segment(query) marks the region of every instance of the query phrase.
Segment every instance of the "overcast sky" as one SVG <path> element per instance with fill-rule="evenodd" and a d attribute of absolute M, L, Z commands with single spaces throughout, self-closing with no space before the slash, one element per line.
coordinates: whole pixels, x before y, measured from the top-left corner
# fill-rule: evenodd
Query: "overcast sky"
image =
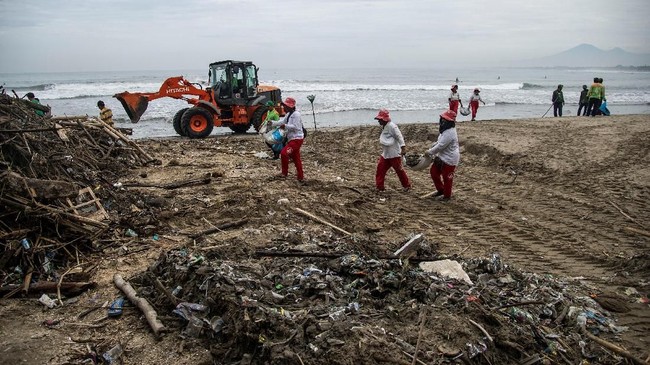
<path fill-rule="evenodd" d="M 250 60 L 265 68 L 372 67 L 449 67 L 467 65 L 507 65 L 511 61 L 547 56 L 561 52 L 583 43 L 588 43 L 605 50 L 618 47 L 632 53 L 650 53 L 650 0 L 385 0 L 366 1 L 362 0 L 139 0 L 0 0 L 0 72 L 24 72 L 205 69 L 210 62 L 226 59 Z"/>

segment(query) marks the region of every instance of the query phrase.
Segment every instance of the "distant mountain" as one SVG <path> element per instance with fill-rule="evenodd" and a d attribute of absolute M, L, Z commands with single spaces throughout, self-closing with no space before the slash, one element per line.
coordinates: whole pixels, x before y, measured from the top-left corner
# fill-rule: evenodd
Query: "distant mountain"
<path fill-rule="evenodd" d="M 618 47 L 607 51 L 598 48 L 589 44 L 582 44 L 565 51 L 551 56 L 530 60 L 522 61 L 522 65 L 529 66 L 552 67 L 556 66 L 575 67 L 605 67 L 626 66 L 643 66 L 650 65 L 650 54 L 642 54 L 630 53 Z"/>

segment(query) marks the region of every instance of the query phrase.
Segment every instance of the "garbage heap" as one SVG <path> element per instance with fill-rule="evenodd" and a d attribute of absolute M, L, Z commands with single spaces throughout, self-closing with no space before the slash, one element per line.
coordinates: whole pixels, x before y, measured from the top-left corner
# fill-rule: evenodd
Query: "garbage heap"
<path fill-rule="evenodd" d="M 164 253 L 147 271 L 129 279 L 141 296 L 147 298 L 159 312 L 167 328 L 184 338 L 183 346 L 194 343 L 209 349 L 217 363 L 260 364 L 364 364 L 381 363 L 410 364 L 470 363 L 475 364 L 540 364 L 544 363 L 621 364 L 623 356 L 586 339 L 597 335 L 612 338 L 627 328 L 617 326 L 614 314 L 587 295 L 590 289 L 578 280 L 528 273 L 504 264 L 498 254 L 485 258 L 469 259 L 440 257 L 434 262 L 414 262 L 410 259 L 376 259 L 359 254 L 336 254 L 334 258 L 316 257 L 260 257 L 238 260 L 228 260 L 205 251 L 180 248 Z M 351 245 L 337 244 L 338 250 L 363 246 L 363 241 Z M 417 256 L 427 255 L 420 249 Z"/>
<path fill-rule="evenodd" d="M 110 233 L 115 226 L 114 217 L 108 209 L 128 212 L 130 202 L 112 186 L 111 181 L 116 181 L 127 169 L 147 163 L 156 162 L 120 131 L 96 118 L 85 116 L 61 117 L 44 117 L 36 114 L 35 110 L 45 107 L 0 92 L 0 212 L 0 296 L 9 297 L 22 292 L 52 292 L 54 281 L 67 271 L 69 275 L 61 286 L 63 293 L 70 293 L 87 288 L 88 270 L 94 265 L 86 260 L 86 253 L 97 250 L 102 243 L 101 239 Z"/>

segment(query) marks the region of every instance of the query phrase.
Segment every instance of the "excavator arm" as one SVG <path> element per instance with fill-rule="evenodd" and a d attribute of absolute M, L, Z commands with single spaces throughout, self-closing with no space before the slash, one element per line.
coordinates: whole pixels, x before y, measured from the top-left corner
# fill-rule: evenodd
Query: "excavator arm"
<path fill-rule="evenodd" d="M 120 101 L 132 123 L 137 123 L 147 109 L 149 101 L 165 97 L 185 100 L 189 103 L 194 105 L 198 104 L 200 100 L 210 102 L 212 97 L 208 91 L 196 87 L 182 76 L 171 77 L 164 81 L 160 88 L 157 92 L 139 93 L 131 93 L 126 91 L 113 96 Z M 187 97 L 189 95 L 196 97 Z"/>

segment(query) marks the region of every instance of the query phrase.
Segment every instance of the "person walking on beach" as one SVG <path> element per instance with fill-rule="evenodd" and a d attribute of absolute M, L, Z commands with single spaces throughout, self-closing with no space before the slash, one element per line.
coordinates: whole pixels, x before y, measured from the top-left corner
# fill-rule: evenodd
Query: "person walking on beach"
<path fill-rule="evenodd" d="M 42 105 L 39 99 L 34 96 L 36 95 L 32 92 L 28 92 L 25 96 L 27 97 L 29 101 L 35 104 L 37 104 Z M 34 108 L 35 113 L 40 116 L 45 116 L 45 112 L 41 110 L 35 109 Z"/>
<path fill-rule="evenodd" d="M 437 191 L 434 196 L 442 200 L 449 200 L 452 195 L 452 190 L 454 174 L 456 167 L 459 163 L 460 159 L 460 152 L 457 132 L 455 128 L 456 114 L 453 110 L 448 110 L 440 115 L 439 124 L 439 135 L 437 141 L 426 153 L 434 159 L 430 169 L 430 175 Z"/>
<path fill-rule="evenodd" d="M 605 88 L 602 84 L 603 80 L 602 78 L 594 78 L 594 82 L 591 86 L 588 93 L 589 98 L 588 111 L 587 115 L 595 116 L 601 114 L 600 107 L 603 100 L 606 100 L 605 95 Z"/>
<path fill-rule="evenodd" d="M 458 86 L 459 85 L 455 84 L 451 86 L 451 91 L 448 98 L 449 104 L 449 109 L 454 111 L 455 113 L 459 113 L 458 112 L 459 103 L 462 108 L 462 102 L 458 93 Z"/>
<path fill-rule="evenodd" d="M 112 110 L 105 106 L 105 103 L 101 100 L 100 99 L 97 103 L 97 107 L 99 108 L 100 112 L 99 116 L 102 121 L 111 126 L 115 125 L 114 124 L 112 118 L 113 117 Z"/>
<path fill-rule="evenodd" d="M 552 98 L 554 114 L 555 117 L 562 117 L 562 110 L 564 103 L 563 90 L 562 92 L 563 86 L 561 83 L 554 92 L 553 91 Z"/>
<path fill-rule="evenodd" d="M 377 115 L 374 119 L 378 121 L 382 128 L 379 141 L 383 151 L 379 157 L 376 172 L 375 182 L 377 191 L 385 191 L 385 177 L 391 166 L 395 171 L 404 190 L 407 191 L 411 189 L 411 184 L 406 172 L 403 167 L 402 162 L 402 157 L 406 152 L 406 147 L 405 142 L 400 130 L 396 124 L 391 121 L 389 111 L 385 109 L 380 109 Z"/>
<path fill-rule="evenodd" d="M 273 121 L 279 121 L 279 115 L 275 108 L 275 103 L 272 101 L 267 101 L 265 105 L 268 110 L 266 116 L 259 129 L 259 134 L 264 134 L 269 132 L 273 129 L 271 126 Z M 275 160 L 279 159 L 280 153 L 284 146 L 284 140 L 281 142 L 276 144 L 272 144 L 265 142 L 272 151 L 274 155 L 273 159 Z"/>
<path fill-rule="evenodd" d="M 577 112 L 577 116 L 581 116 L 581 110 L 584 117 L 587 113 L 587 106 L 589 101 L 588 94 L 588 88 L 585 84 L 581 87 L 583 88 L 580 94 L 579 103 L 579 107 Z"/>
<path fill-rule="evenodd" d="M 476 116 L 478 108 L 479 108 L 479 102 L 483 103 L 485 106 L 485 102 L 481 99 L 480 94 L 479 95 L 480 91 L 478 88 L 475 88 L 474 91 L 469 100 L 469 105 L 471 110 L 472 116 L 472 117 L 471 121 L 475 121 Z"/>
<path fill-rule="evenodd" d="M 288 174 L 289 159 L 292 159 L 296 168 L 297 181 L 304 182 L 304 178 L 303 167 L 300 154 L 300 150 L 304 140 L 304 128 L 300 113 L 296 108 L 296 100 L 291 97 L 287 97 L 282 104 L 284 110 L 286 114 L 284 118 L 278 122 L 268 121 L 271 127 L 278 126 L 285 129 L 288 142 L 282 149 L 280 153 L 281 165 L 281 176 L 285 178 Z"/>

